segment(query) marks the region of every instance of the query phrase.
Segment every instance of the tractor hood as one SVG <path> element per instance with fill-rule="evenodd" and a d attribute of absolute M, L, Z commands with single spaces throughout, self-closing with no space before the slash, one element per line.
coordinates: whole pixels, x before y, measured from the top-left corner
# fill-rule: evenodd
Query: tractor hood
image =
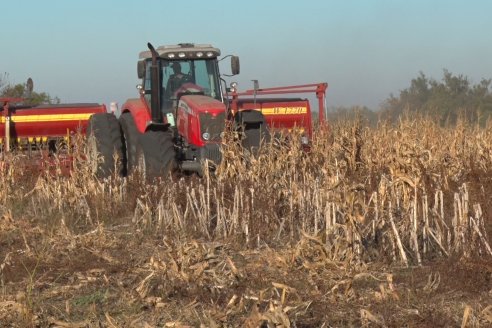
<path fill-rule="evenodd" d="M 227 111 L 225 105 L 221 102 L 213 98 L 207 96 L 201 95 L 186 95 L 181 97 L 179 103 L 179 107 L 183 106 L 184 109 L 196 114 L 201 113 L 205 113 L 216 114 Z"/>
<path fill-rule="evenodd" d="M 211 142 L 220 142 L 221 138 L 221 133 L 224 131 L 226 115 L 226 107 L 222 102 L 210 97 L 202 95 L 184 95 L 179 100 L 177 112 L 177 127 L 180 135 L 186 139 L 190 144 L 198 147 L 202 147 Z"/>

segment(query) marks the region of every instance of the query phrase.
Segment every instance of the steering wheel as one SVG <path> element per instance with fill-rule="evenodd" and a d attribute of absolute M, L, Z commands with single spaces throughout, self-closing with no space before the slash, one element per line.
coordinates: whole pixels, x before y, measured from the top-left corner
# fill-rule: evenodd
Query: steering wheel
<path fill-rule="evenodd" d="M 195 84 L 192 82 L 186 82 L 182 84 L 181 87 L 176 90 L 174 94 L 176 96 L 180 93 L 186 93 L 186 92 L 198 94 L 203 94 L 203 90 L 205 90 L 199 85 Z"/>
<path fill-rule="evenodd" d="M 191 83 L 193 82 L 192 77 L 190 73 L 186 74 L 184 74 L 181 80 L 182 82 L 182 84 L 187 83 Z"/>

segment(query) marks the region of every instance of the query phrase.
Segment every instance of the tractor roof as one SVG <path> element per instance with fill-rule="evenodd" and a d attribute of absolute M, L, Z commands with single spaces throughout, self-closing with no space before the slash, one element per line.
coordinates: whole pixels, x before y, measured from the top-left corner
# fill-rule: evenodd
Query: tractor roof
<path fill-rule="evenodd" d="M 161 58 L 170 59 L 198 58 L 204 57 L 205 58 L 215 58 L 220 56 L 220 50 L 216 48 L 209 44 L 180 43 L 176 45 L 166 45 L 157 47 L 156 50 Z M 147 59 L 152 57 L 151 53 L 149 50 L 140 52 L 139 57 L 141 59 Z"/>

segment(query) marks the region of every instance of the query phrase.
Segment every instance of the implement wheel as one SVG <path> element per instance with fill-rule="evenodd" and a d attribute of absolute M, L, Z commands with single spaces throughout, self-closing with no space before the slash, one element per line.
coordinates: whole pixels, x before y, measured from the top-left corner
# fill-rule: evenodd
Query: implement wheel
<path fill-rule="evenodd" d="M 244 127 L 243 134 L 244 132 L 243 138 L 241 141 L 243 147 L 251 152 L 251 153 L 256 154 L 262 143 L 266 143 L 270 141 L 270 134 L 268 128 L 262 124 L 249 124 Z"/>
<path fill-rule="evenodd" d="M 237 131 L 241 133 L 241 144 L 243 148 L 253 155 L 256 155 L 262 143 L 270 142 L 270 133 L 263 114 L 261 112 L 253 110 L 243 110 L 245 111 L 240 111 L 235 115 L 234 120 Z"/>
<path fill-rule="evenodd" d="M 89 118 L 87 130 L 89 153 L 89 162 L 94 165 L 94 171 L 98 177 L 104 178 L 109 176 L 116 170 L 117 174 L 122 175 L 124 171 L 122 147 L 122 141 L 119 123 L 114 115 L 107 113 L 98 113 L 93 115 Z"/>
<path fill-rule="evenodd" d="M 165 177 L 176 167 L 175 152 L 174 148 L 173 135 L 171 131 L 149 131 L 139 135 L 139 146 L 137 150 L 138 161 L 142 172 L 144 172 L 147 179 L 151 179 L 159 177 Z"/>

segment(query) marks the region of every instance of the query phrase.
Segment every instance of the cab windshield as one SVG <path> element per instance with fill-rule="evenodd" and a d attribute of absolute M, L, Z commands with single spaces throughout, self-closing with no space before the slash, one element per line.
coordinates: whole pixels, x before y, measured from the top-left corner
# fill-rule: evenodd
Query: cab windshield
<path fill-rule="evenodd" d="M 176 102 L 178 95 L 183 93 L 202 94 L 216 99 L 222 102 L 222 97 L 219 84 L 217 63 L 215 59 L 198 59 L 193 60 L 162 61 L 162 70 L 161 74 L 162 80 L 161 101 L 164 112 L 169 112 L 176 106 Z M 150 105 L 151 76 L 150 71 L 150 65 L 147 65 L 147 69 L 144 84 L 145 92 L 147 100 Z"/>

